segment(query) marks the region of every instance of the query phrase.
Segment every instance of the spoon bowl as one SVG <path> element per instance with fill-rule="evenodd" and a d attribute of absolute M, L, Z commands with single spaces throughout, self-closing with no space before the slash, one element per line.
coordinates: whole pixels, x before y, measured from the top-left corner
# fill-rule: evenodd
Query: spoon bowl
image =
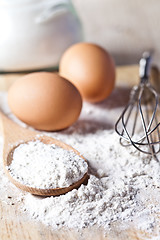
<path fill-rule="evenodd" d="M 51 137 L 42 135 L 37 131 L 33 131 L 29 129 L 25 129 L 21 127 L 20 126 L 9 119 L 2 113 L 0 113 L 1 117 L 3 132 L 3 137 L 4 141 L 3 146 L 3 164 L 5 172 L 11 182 L 17 187 L 32 194 L 42 196 L 55 196 L 67 193 L 68 192 L 75 188 L 77 188 L 87 179 L 88 175 L 87 171 L 81 179 L 71 185 L 67 187 L 61 188 L 57 188 L 43 189 L 30 187 L 23 184 L 14 179 L 10 173 L 8 166 L 12 163 L 14 150 L 22 143 L 26 143 L 30 141 L 34 141 L 39 140 L 45 144 L 50 144 L 48 145 L 54 144 L 59 147 L 69 151 L 72 151 L 86 161 L 84 157 L 75 149 L 59 140 L 55 139 Z"/>

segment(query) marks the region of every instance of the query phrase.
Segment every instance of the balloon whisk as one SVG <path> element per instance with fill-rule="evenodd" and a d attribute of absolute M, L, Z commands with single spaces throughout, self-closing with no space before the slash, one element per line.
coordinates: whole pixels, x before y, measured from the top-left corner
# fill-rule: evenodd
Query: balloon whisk
<path fill-rule="evenodd" d="M 159 95 L 158 91 L 160 84 L 157 73 L 153 75 L 155 86 L 150 83 L 151 77 L 150 72 L 151 74 L 151 55 L 147 52 L 145 52 L 142 57 L 139 63 L 139 71 L 140 81 L 138 85 L 133 87 L 130 94 L 130 98 L 128 103 L 117 121 L 115 125 L 115 130 L 120 136 L 120 143 L 124 146 L 128 146 L 132 145 L 139 151 L 152 156 L 158 160 L 158 154 L 160 151 L 160 112 Z"/>

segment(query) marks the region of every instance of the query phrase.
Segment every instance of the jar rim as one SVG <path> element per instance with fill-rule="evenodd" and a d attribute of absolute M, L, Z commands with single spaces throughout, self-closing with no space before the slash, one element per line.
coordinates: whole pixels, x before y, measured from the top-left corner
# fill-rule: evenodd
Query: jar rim
<path fill-rule="evenodd" d="M 7 7 L 12 7 L 16 6 L 14 7 L 20 6 L 25 7 L 27 5 L 32 5 L 36 4 L 38 5 L 45 4 L 43 5 L 50 4 L 56 4 L 60 2 L 70 3 L 70 0 L 22 0 L 24 1 L 20 0 L 1 0 L 0 3 L 0 5 Z"/>

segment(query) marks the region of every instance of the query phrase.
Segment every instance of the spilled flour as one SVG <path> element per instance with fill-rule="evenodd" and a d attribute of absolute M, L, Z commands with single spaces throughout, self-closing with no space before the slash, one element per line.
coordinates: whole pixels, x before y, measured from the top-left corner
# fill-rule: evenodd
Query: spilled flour
<path fill-rule="evenodd" d="M 89 166 L 89 178 L 87 183 L 63 195 L 56 197 L 49 197 L 43 198 L 33 196 L 27 193 L 23 193 L 23 201 L 21 204 L 21 209 L 29 214 L 30 217 L 50 226 L 54 229 L 58 229 L 64 227 L 77 229 L 88 228 L 94 225 L 102 227 L 107 231 L 111 228 L 112 224 L 118 221 L 121 226 L 128 226 L 132 224 L 138 229 L 152 235 L 157 236 L 153 239 L 160 239 L 160 222 L 159 218 L 160 210 L 160 164 L 153 159 L 136 151 L 131 147 L 125 148 L 120 145 L 118 136 L 114 131 L 114 122 L 122 111 L 121 107 L 115 109 L 114 100 L 120 104 L 120 99 L 116 99 L 117 94 L 116 91 L 114 95 L 105 102 L 98 105 L 84 103 L 82 113 L 78 122 L 66 130 L 56 133 L 46 133 L 65 142 L 75 148 L 87 159 Z M 8 115 L 12 117 L 5 102 L 5 96 L 1 94 L 2 106 Z M 3 188 L 3 181 L 0 181 L 0 188 Z M 1 174 L 1 180 L 6 179 Z"/>
<path fill-rule="evenodd" d="M 146 210 L 147 202 L 141 196 L 144 189 L 149 192 L 160 186 L 160 164 L 153 159 L 148 160 L 144 155 L 135 154 L 131 151 L 134 149 L 125 149 L 120 146 L 116 133 L 104 130 L 103 131 L 99 131 L 95 134 L 90 134 L 79 137 L 80 144 L 76 143 L 76 147 L 81 151 L 88 160 L 90 164 L 90 177 L 87 185 L 82 185 L 78 190 L 74 190 L 64 195 L 57 197 L 50 197 L 43 199 L 37 198 L 27 194 L 25 201 L 25 206 L 31 215 L 31 216 L 44 222 L 45 224 L 50 225 L 54 228 L 65 226 L 71 228 L 78 228 L 89 227 L 95 224 L 102 226 L 107 229 L 111 223 L 117 220 L 123 221 L 132 220 L 137 214 L 141 216 L 146 213 Z M 160 205 L 155 208 L 150 206 L 147 210 L 154 215 L 158 210 L 160 213 Z M 158 223 L 152 222 L 152 228 Z"/>

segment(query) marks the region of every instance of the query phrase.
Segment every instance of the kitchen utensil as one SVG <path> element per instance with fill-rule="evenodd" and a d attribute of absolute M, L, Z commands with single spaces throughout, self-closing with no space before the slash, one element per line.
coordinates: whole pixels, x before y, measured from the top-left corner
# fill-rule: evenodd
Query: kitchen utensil
<path fill-rule="evenodd" d="M 68 187 L 63 188 L 47 189 L 39 189 L 31 187 L 26 186 L 13 179 L 7 167 L 11 164 L 13 155 L 14 149 L 22 143 L 27 142 L 33 140 L 39 140 L 46 144 L 54 144 L 64 149 L 71 151 L 73 151 L 82 158 L 84 159 L 79 152 L 70 146 L 62 142 L 50 137 L 46 136 L 41 136 L 40 137 L 39 132 L 33 131 L 29 129 L 25 129 L 21 127 L 9 119 L 2 113 L 0 113 L 1 121 L 2 121 L 3 133 L 4 142 L 3 145 L 3 163 L 5 172 L 12 183 L 21 189 L 35 195 L 49 196 L 54 195 L 52 196 L 63 194 L 75 188 L 77 188 L 85 181 L 87 177 L 87 173 L 84 173 L 84 175 L 80 180 L 76 182 L 72 185 Z"/>
<path fill-rule="evenodd" d="M 115 125 L 115 130 L 120 136 L 120 143 L 124 146 L 128 146 L 132 145 L 141 152 L 151 155 L 158 160 L 157 156 L 160 151 L 160 124 L 159 93 L 154 89 L 159 87 L 158 76 L 156 72 L 152 75 L 152 81 L 154 85 L 155 83 L 155 88 L 151 85 L 149 79 L 150 75 L 151 63 L 151 55 L 147 52 L 145 52 L 142 57 L 140 61 L 139 67 L 140 81 L 139 85 L 133 87 L 131 91 L 130 96 L 129 102 L 125 108 L 117 121 Z"/>

